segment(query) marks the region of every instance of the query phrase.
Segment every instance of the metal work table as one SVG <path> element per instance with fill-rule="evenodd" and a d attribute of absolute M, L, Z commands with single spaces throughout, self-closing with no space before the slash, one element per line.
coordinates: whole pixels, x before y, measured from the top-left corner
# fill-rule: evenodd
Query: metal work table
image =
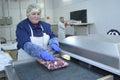
<path fill-rule="evenodd" d="M 5 70 L 8 78 L 8 80 L 95 80 L 104 76 L 102 75 L 87 69 L 81 66 L 79 65 L 81 64 L 76 63 L 73 61 L 67 61 L 69 64 L 70 65 L 64 68 L 52 71 L 47 70 L 45 67 L 34 60 L 30 60 L 26 61 L 23 61 L 14 63 L 14 66 L 7 66 Z"/>
<path fill-rule="evenodd" d="M 71 56 L 79 60 L 87 63 L 91 65 L 93 65 L 102 69 L 118 75 L 120 75 L 120 38 L 119 36 L 103 35 L 89 35 L 87 36 L 74 36 L 68 37 L 65 39 L 60 43 L 60 47 L 62 48 L 62 52 Z"/>

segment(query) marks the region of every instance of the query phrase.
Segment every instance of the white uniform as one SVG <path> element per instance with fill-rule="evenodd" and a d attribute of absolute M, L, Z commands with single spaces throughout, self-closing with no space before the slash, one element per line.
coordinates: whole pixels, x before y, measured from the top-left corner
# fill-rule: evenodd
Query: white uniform
<path fill-rule="evenodd" d="M 58 38 L 60 42 L 65 38 L 65 33 L 66 35 L 65 30 L 65 26 L 63 22 L 59 22 L 58 25 Z"/>
<path fill-rule="evenodd" d="M 40 46 L 46 49 L 47 49 L 47 45 L 50 37 L 45 33 L 44 32 L 43 37 L 37 37 L 33 36 L 33 31 L 30 25 L 29 25 L 31 32 L 31 37 L 30 38 L 32 43 Z M 21 60 L 29 59 L 34 58 L 32 57 L 27 53 L 23 50 L 21 49 L 19 50 L 18 51 L 18 61 Z"/>

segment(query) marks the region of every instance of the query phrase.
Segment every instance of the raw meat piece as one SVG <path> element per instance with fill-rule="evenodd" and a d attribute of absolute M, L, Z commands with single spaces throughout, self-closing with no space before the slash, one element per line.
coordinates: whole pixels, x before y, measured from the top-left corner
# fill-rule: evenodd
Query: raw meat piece
<path fill-rule="evenodd" d="M 46 61 L 40 58 L 37 58 L 37 61 L 45 66 L 47 69 L 52 70 L 58 69 L 69 65 L 68 63 L 63 60 L 59 58 L 55 58 L 55 60 L 53 61 Z"/>

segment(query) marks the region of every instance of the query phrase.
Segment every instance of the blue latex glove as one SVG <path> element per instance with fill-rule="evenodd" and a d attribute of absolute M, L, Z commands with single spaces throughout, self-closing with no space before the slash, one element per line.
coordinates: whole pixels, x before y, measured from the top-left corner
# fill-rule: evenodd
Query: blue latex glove
<path fill-rule="evenodd" d="M 45 60 L 55 61 L 53 60 L 55 59 L 54 56 L 52 54 L 44 50 L 42 50 L 39 57 Z"/>
<path fill-rule="evenodd" d="M 51 50 L 57 51 L 60 52 L 61 50 L 61 49 L 58 45 L 54 44 L 51 44 L 50 49 Z"/>

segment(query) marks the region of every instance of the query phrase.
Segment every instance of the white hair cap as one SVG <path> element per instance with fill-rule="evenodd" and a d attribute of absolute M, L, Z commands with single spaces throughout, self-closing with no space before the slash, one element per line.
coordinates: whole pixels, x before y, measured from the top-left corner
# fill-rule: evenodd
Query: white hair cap
<path fill-rule="evenodd" d="M 31 12 L 33 8 L 34 9 L 38 9 L 38 10 L 41 14 L 41 10 L 40 5 L 33 3 L 35 4 L 31 4 L 27 7 L 26 14 L 30 14 L 28 13 Z"/>

